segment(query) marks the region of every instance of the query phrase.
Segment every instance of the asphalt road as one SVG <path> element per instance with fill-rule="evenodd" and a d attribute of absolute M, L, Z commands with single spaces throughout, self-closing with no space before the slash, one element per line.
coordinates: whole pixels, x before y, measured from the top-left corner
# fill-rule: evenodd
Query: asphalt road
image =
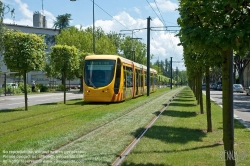
<path fill-rule="evenodd" d="M 63 101 L 63 92 L 57 92 L 55 93 L 36 94 L 34 94 L 28 95 L 28 106 L 40 104 L 57 102 L 62 101 Z M 0 96 L 0 110 L 6 109 L 10 109 L 20 107 L 24 107 L 25 105 L 24 99 L 24 95 L 16 96 L 11 96 L 7 95 L 9 96 Z M 76 92 L 72 91 L 73 92 L 67 92 L 66 96 L 66 100 L 77 99 L 82 99 L 84 94 Z"/>
<path fill-rule="evenodd" d="M 234 93 L 234 112 L 235 118 L 239 120 L 241 122 L 247 127 L 250 128 L 250 96 L 246 96 L 246 93 Z M 210 96 L 212 100 L 213 100 L 218 104 L 222 106 L 222 91 L 211 90 L 210 92 Z M 205 91 L 202 92 L 205 93 Z"/>

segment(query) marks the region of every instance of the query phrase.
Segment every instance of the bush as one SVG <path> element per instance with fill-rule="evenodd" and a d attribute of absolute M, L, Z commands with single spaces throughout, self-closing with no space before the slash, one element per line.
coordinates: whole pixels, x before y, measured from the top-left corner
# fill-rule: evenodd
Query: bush
<path fill-rule="evenodd" d="M 24 93 L 24 83 L 19 83 L 18 88 L 22 91 L 20 92 Z M 27 93 L 31 93 L 32 91 L 32 89 L 30 85 L 28 84 L 26 84 L 27 88 Z"/>
<path fill-rule="evenodd" d="M 0 95 L 3 94 L 4 94 L 4 88 L 0 88 Z"/>
<path fill-rule="evenodd" d="M 17 88 L 12 89 L 14 90 L 14 92 L 13 90 L 14 94 L 21 94 L 22 92 L 20 88 L 19 87 Z"/>
<path fill-rule="evenodd" d="M 64 85 L 60 84 L 59 84 L 57 88 L 58 91 L 64 91 Z M 66 90 L 69 90 L 69 87 L 66 87 Z"/>
<path fill-rule="evenodd" d="M 37 84 L 36 87 L 35 91 L 37 92 L 38 89 L 40 89 L 40 92 L 49 92 L 49 88 L 46 86 L 42 84 Z"/>

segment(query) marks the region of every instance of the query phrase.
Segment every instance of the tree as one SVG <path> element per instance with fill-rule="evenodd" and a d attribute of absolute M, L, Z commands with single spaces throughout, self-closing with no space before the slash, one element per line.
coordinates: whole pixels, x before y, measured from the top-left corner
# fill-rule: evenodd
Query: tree
<path fill-rule="evenodd" d="M 3 36 L 5 28 L 3 27 L 5 27 L 3 23 L 3 19 L 5 14 L 9 12 L 11 13 L 11 17 L 14 17 L 14 11 L 15 11 L 14 9 L 10 10 L 9 6 L 2 3 L 2 1 L 0 1 L 0 55 L 2 55 L 3 47 Z"/>
<path fill-rule="evenodd" d="M 242 53 L 241 53 L 243 55 L 239 55 L 241 54 L 239 53 L 237 52 L 234 57 L 235 68 L 237 71 L 239 75 L 239 84 L 242 84 L 244 87 L 243 73 L 247 65 L 249 64 L 250 60 L 250 51 L 246 50 L 248 51 L 246 51 Z"/>
<path fill-rule="evenodd" d="M 11 71 L 15 71 L 20 73 L 23 77 L 24 81 L 25 105 L 25 110 L 28 110 L 27 97 L 26 77 L 26 73 L 32 71 L 41 71 L 45 64 L 45 51 L 46 45 L 44 42 L 44 36 L 33 34 L 29 34 L 17 31 L 9 30 L 7 30 L 3 37 L 4 41 L 4 54 L 3 52 L 4 57 L 4 61 L 6 65 Z"/>
<path fill-rule="evenodd" d="M 226 165 L 235 165 L 234 149 L 233 114 L 232 115 L 233 108 L 231 102 L 233 95 L 229 92 L 232 92 L 232 86 L 230 82 L 231 57 L 233 50 L 239 50 L 241 47 L 241 51 L 249 48 L 250 40 L 250 31 L 244 29 L 250 25 L 250 17 L 249 3 L 246 1 L 239 2 L 234 0 L 202 1 L 198 1 L 180 0 L 180 5 L 179 9 L 180 16 L 178 19 L 178 24 L 182 27 L 178 34 L 182 45 L 188 49 L 192 49 L 200 52 L 205 49 L 213 51 L 220 54 L 222 58 L 222 70 L 223 74 L 222 78 L 223 88 L 223 138 L 225 154 L 225 161 Z"/>
<path fill-rule="evenodd" d="M 120 52 L 120 47 L 121 43 L 122 35 L 118 34 L 115 32 L 111 32 L 107 33 L 107 36 L 114 45 L 115 45 L 116 49 L 116 54 L 119 54 Z"/>
<path fill-rule="evenodd" d="M 142 43 L 141 41 L 137 40 L 131 39 L 131 37 L 126 37 L 122 39 L 120 47 L 120 52 L 121 56 L 122 56 L 133 61 L 135 58 L 135 62 L 146 65 L 146 44 Z M 133 55 L 133 48 L 135 48 L 135 57 L 131 56 Z M 131 41 L 133 40 L 133 42 Z"/>
<path fill-rule="evenodd" d="M 56 45 L 51 47 L 51 63 L 54 69 L 54 71 L 59 72 L 62 74 L 64 89 L 64 104 L 66 104 L 66 83 L 65 85 L 66 79 L 70 76 L 72 76 L 72 73 L 76 73 L 74 72 L 79 69 L 79 57 L 77 48 L 74 46 L 60 45 Z"/>
<path fill-rule="evenodd" d="M 61 30 L 69 27 L 69 22 L 71 19 L 71 14 L 65 13 L 67 14 L 61 15 L 59 15 L 57 16 L 55 22 L 54 20 L 54 25 L 52 26 L 56 29 L 59 29 L 59 34 Z"/>

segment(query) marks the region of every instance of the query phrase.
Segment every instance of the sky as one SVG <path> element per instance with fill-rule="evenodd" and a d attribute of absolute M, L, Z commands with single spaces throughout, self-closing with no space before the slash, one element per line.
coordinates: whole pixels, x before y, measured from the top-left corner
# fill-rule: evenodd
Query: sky
<path fill-rule="evenodd" d="M 112 32 L 121 33 L 136 38 L 142 38 L 140 42 L 147 43 L 147 32 L 145 28 L 147 28 L 147 18 L 151 17 L 150 25 L 151 29 L 150 34 L 150 54 L 154 55 L 151 61 L 154 62 L 158 60 L 163 60 L 168 59 L 170 62 L 170 57 L 173 57 L 173 69 L 186 70 L 183 60 L 183 50 L 182 46 L 178 46 L 179 38 L 175 36 L 180 28 L 178 26 L 177 21 L 179 14 L 177 10 L 178 6 L 178 0 L 94 0 L 94 13 L 95 27 L 100 27 L 107 33 Z M 4 23 L 33 26 L 33 14 L 35 11 L 39 11 L 46 16 L 48 28 L 52 28 L 57 16 L 62 15 L 67 13 L 71 14 L 71 18 L 70 25 L 73 26 L 86 28 L 93 25 L 93 0 L 77 0 L 73 2 L 69 0 L 0 0 L 6 5 L 15 9 L 15 16 L 11 17 L 10 12 L 5 14 Z"/>

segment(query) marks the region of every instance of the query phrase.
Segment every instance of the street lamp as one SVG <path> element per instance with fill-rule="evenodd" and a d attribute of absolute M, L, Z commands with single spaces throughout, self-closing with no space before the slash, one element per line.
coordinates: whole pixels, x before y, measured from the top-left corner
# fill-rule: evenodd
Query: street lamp
<path fill-rule="evenodd" d="M 94 12 L 94 7 L 95 5 L 94 0 L 92 0 L 93 4 L 93 51 L 94 55 L 96 51 L 95 50 L 95 18 L 94 15 L 95 17 Z M 73 1 L 73 2 L 77 0 L 71 0 L 69 1 Z"/>

